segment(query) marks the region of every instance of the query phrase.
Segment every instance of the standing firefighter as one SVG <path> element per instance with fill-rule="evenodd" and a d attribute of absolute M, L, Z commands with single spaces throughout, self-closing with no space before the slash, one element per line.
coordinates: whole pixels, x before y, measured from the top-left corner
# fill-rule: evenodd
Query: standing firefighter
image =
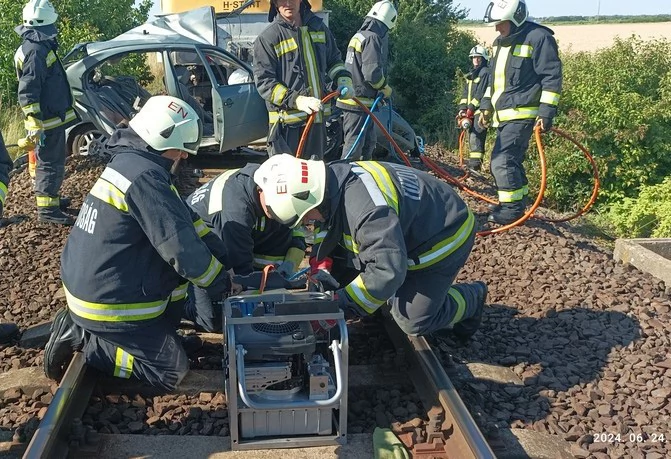
<path fill-rule="evenodd" d="M 262 204 L 264 199 L 263 192 L 254 181 L 254 174 L 259 167 L 259 164 L 249 164 L 243 168 L 231 170 L 223 173 L 198 189 L 187 198 L 187 204 L 202 218 L 205 223 L 223 242 L 225 247 L 224 264 L 237 275 L 246 275 L 267 265 L 275 265 L 281 274 L 288 277 L 296 271 L 305 255 L 306 244 L 302 231 L 290 228 L 265 216 Z M 195 286 L 190 291 L 185 310 L 185 317 L 211 332 L 220 331 L 222 325 L 220 308 L 213 307 L 211 298 L 204 289 Z"/>
<path fill-rule="evenodd" d="M 332 33 L 319 17 L 312 13 L 308 0 L 272 0 L 268 20 L 273 22 L 258 36 L 254 44 L 254 73 L 257 89 L 266 102 L 269 115 L 270 131 L 268 137 L 268 152 L 270 156 L 280 153 L 296 154 L 308 115 L 316 112 L 314 123 L 307 138 L 305 150 L 322 159 L 326 146 L 325 117 L 330 116 L 330 105 L 322 106 L 321 99 L 328 93 L 327 86 L 334 80 L 343 96 L 351 99 L 354 95 L 350 73 L 346 70 Z"/>
<path fill-rule="evenodd" d="M 202 220 L 195 219 L 172 185 L 170 171 L 175 161 L 197 152 L 202 136 L 202 125 L 193 108 L 172 96 L 155 96 L 148 100 L 126 127 L 118 129 L 106 144 L 111 160 L 85 199 L 74 227 L 65 245 L 61 259 L 61 274 L 68 308 L 58 312 L 52 325 L 52 333 L 45 349 L 45 373 L 50 378 L 59 379 L 75 350 L 83 351 L 87 363 L 105 374 L 127 379 L 131 376 L 163 389 L 173 390 L 188 371 L 188 358 L 175 330 L 183 312 L 188 281 L 206 289 L 213 296 L 222 296 L 234 287 L 227 272 L 208 247 L 208 236 L 221 243 L 211 234 Z"/>
<path fill-rule="evenodd" d="M 484 23 L 495 26 L 500 35 L 495 41 L 491 82 L 481 103 L 482 116 L 481 125 L 487 125 L 491 118 L 497 130 L 497 136 L 491 159 L 491 170 L 496 182 L 500 205 L 489 215 L 489 221 L 498 224 L 508 224 L 517 220 L 524 215 L 528 190 L 528 183 L 523 164 L 526 152 L 535 124 L 540 125 L 542 132 L 550 130 L 556 113 L 562 87 L 562 65 L 558 55 L 558 47 L 552 31 L 544 26 L 527 21 L 528 11 L 524 0 L 492 1 L 485 12 Z"/>
<path fill-rule="evenodd" d="M 459 271 L 470 255 L 475 235 L 475 218 L 466 205 L 450 186 L 426 173 L 400 165 L 371 161 L 325 164 L 320 161 L 309 161 L 282 155 L 268 159 L 255 173 L 255 181 L 264 190 L 267 213 L 283 223 L 293 227 L 314 220 L 321 227 L 315 238 L 310 262 L 313 277 L 335 293 L 342 309 L 351 314 L 365 316 L 373 313 L 392 297 L 392 315 L 402 330 L 411 336 L 451 330 L 459 339 L 467 339 L 476 331 L 480 323 L 488 288 L 482 282 L 452 285 Z"/>
<path fill-rule="evenodd" d="M 387 99 L 393 94 L 385 72 L 388 56 L 388 33 L 396 24 L 397 12 L 390 0 L 383 0 L 374 4 L 358 32 L 352 37 L 347 48 L 346 61 L 347 70 L 351 72 L 356 96 L 367 108 L 371 108 L 378 92 L 382 92 Z M 342 159 L 358 160 L 359 159 L 370 160 L 375 146 L 375 132 L 372 120 L 368 122 L 365 131 L 361 133 L 365 123 L 367 116 L 353 99 L 339 98 L 336 105 L 343 110 L 344 141 Z"/>
<path fill-rule="evenodd" d="M 34 186 L 39 221 L 67 225 L 74 224 L 73 218 L 60 210 L 62 206 L 67 207 L 66 199 L 60 197 L 60 188 L 64 179 L 66 146 L 65 129 L 77 121 L 77 115 L 72 107 L 73 99 L 65 71 L 56 53 L 58 46 L 55 23 L 58 16 L 49 0 L 30 0 L 23 9 L 23 24 L 15 29 L 23 40 L 14 57 L 18 81 L 18 99 L 24 115 L 27 136 L 35 145 L 37 161 Z"/>
<path fill-rule="evenodd" d="M 487 133 L 487 129 L 481 126 L 480 119 L 481 115 L 480 106 L 480 102 L 490 81 L 490 70 L 488 66 L 489 56 L 487 50 L 483 46 L 477 45 L 470 50 L 469 56 L 472 61 L 473 68 L 466 76 L 466 84 L 459 105 L 458 122 L 461 126 L 464 119 L 470 120 L 470 136 L 469 140 L 470 144 L 470 150 L 468 162 L 468 168 L 474 171 L 480 171 L 482 166 L 482 161 L 484 157 L 485 145 Z"/>

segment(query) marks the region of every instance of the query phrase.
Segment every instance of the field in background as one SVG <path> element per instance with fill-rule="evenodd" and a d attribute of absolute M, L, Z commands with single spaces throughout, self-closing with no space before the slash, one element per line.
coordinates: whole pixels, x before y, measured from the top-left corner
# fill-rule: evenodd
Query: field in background
<path fill-rule="evenodd" d="M 601 24 L 567 25 L 548 25 L 553 29 L 561 51 L 566 52 L 593 51 L 597 49 L 611 46 L 615 37 L 627 38 L 635 34 L 646 40 L 656 38 L 662 38 L 671 39 L 671 22 L 663 22 L 661 23 Z M 491 45 L 498 34 L 493 27 L 481 26 L 465 26 L 461 28 L 471 31 L 479 41 L 487 45 Z"/>

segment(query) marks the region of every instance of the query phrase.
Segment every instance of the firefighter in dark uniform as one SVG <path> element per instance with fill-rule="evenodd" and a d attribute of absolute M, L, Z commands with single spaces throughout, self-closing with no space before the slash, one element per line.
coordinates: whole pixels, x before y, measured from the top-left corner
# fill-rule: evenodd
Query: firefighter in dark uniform
<path fill-rule="evenodd" d="M 127 379 L 133 377 L 165 390 L 173 390 L 188 371 L 188 359 L 175 330 L 183 312 L 188 281 L 198 285 L 216 297 L 239 288 L 231 282 L 228 272 L 209 248 L 223 243 L 186 206 L 171 183 L 170 170 L 176 160 L 196 153 L 202 137 L 202 125 L 193 108 L 172 96 L 155 96 L 148 100 L 126 128 L 119 128 L 106 144 L 107 150 L 113 157 L 86 198 L 62 254 L 61 275 L 68 308 L 58 312 L 52 326 L 52 333 L 45 349 L 45 372 L 48 377 L 58 380 L 75 350 L 82 350 L 88 364 L 105 374 Z"/>
<path fill-rule="evenodd" d="M 322 106 L 321 99 L 329 92 L 328 87 L 334 81 L 344 98 L 354 97 L 351 75 L 346 69 L 332 33 L 319 17 L 313 14 L 308 0 L 272 0 L 268 20 L 272 22 L 257 38 L 254 44 L 254 77 L 259 94 L 265 99 L 269 115 L 268 154 L 272 155 L 280 153 L 296 154 L 308 115 L 316 112 L 314 123 L 307 137 L 304 153 L 308 151 L 321 159 L 326 147 L 326 134 L 325 121 L 331 113 L 331 105 Z"/>
<path fill-rule="evenodd" d="M 5 146 L 4 140 L 1 131 L 0 134 L 0 227 L 3 227 L 2 220 L 4 205 L 8 194 L 9 178 L 9 173 L 13 166 L 11 159 Z M 12 338 L 18 334 L 18 327 L 13 323 L 0 323 L 0 345 L 9 342 Z"/>
<path fill-rule="evenodd" d="M 469 158 L 467 164 L 468 168 L 474 171 L 479 172 L 482 166 L 482 161 L 484 157 L 487 129 L 482 127 L 479 121 L 481 115 L 480 106 L 480 102 L 489 84 L 490 74 L 490 70 L 488 66 L 489 56 L 487 49 L 480 45 L 477 45 L 470 50 L 469 55 L 472 61 L 473 68 L 466 76 L 466 84 L 458 108 L 458 123 L 464 118 L 470 119 L 469 138 L 470 147 Z"/>
<path fill-rule="evenodd" d="M 303 232 L 298 229 L 293 229 L 266 217 L 261 204 L 263 193 L 253 180 L 255 171 L 259 168 L 259 164 L 249 164 L 243 168 L 227 171 L 216 177 L 190 195 L 186 200 L 188 205 L 223 242 L 225 247 L 224 264 L 237 275 L 247 275 L 267 265 L 274 265 L 283 276 L 288 277 L 295 273 L 304 257 L 306 246 Z M 189 296 L 185 309 L 185 317 L 211 332 L 221 331 L 221 309 L 213 306 L 211 299 L 205 290 L 196 286 L 189 286 Z"/>
<path fill-rule="evenodd" d="M 391 1 L 383 0 L 374 4 L 368 13 L 362 26 L 349 42 L 345 61 L 346 69 L 351 72 L 356 98 L 370 110 L 379 92 L 383 93 L 386 98 L 391 97 L 392 91 L 385 72 L 388 56 L 388 33 L 396 24 L 397 12 Z M 351 99 L 339 98 L 336 105 L 343 110 L 343 121 L 344 141 L 342 159 L 357 160 L 361 159 L 370 160 L 375 147 L 376 138 L 373 121 L 369 120 L 364 133 L 361 132 L 368 117 L 355 101 Z"/>
<path fill-rule="evenodd" d="M 66 146 L 65 132 L 66 128 L 76 123 L 78 118 L 73 108 L 73 99 L 65 71 L 56 53 L 58 47 L 56 26 L 57 15 L 49 0 L 32 0 L 23 8 L 23 24 L 15 29 L 23 41 L 15 54 L 14 58 L 18 81 L 18 101 L 26 118 L 25 125 L 27 136 L 35 145 L 37 162 L 36 166 L 34 187 L 39 221 L 67 225 L 75 223 L 72 217 L 62 212 L 61 208 L 67 208 L 70 199 L 60 197 L 60 188 L 64 179 Z"/>
<path fill-rule="evenodd" d="M 552 31 L 544 26 L 527 21 L 528 11 L 524 0 L 511 0 L 506 2 L 491 2 L 486 10 L 484 22 L 494 26 L 500 34 L 494 43 L 493 59 L 491 65 L 491 82 L 481 102 L 481 124 L 486 127 L 492 120 L 492 126 L 497 128 L 497 136 L 491 159 L 491 172 L 495 179 L 500 203 L 490 214 L 488 221 L 499 224 L 509 224 L 524 216 L 529 184 L 522 164 L 535 124 L 540 125 L 542 132 L 550 131 L 556 113 L 562 87 L 562 65 L 559 58 L 557 44 Z"/>
<path fill-rule="evenodd" d="M 316 234 L 310 262 L 314 279 L 334 290 L 343 310 L 362 316 L 371 314 L 392 298 L 392 315 L 401 329 L 409 335 L 422 335 L 449 330 L 460 339 L 468 339 L 479 326 L 487 293 L 486 285 L 482 282 L 452 285 L 459 271 L 469 257 L 475 237 L 475 219 L 467 206 L 449 185 L 421 171 L 390 163 L 367 161 L 326 165 L 320 161 L 310 161 L 282 155 L 268 159 L 256 172 L 255 181 L 264 190 L 265 204 L 269 215 L 287 225 L 296 226 L 309 221 L 317 221 L 321 228 Z M 338 252 L 346 253 L 346 267 L 351 268 L 349 276 L 334 279 L 336 270 L 345 272 L 331 260 L 331 255 Z"/>

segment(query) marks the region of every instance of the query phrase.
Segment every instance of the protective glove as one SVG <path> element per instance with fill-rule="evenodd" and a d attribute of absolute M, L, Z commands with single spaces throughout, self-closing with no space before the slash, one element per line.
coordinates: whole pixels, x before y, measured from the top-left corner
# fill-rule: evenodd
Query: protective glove
<path fill-rule="evenodd" d="M 296 108 L 308 114 L 319 111 L 323 110 L 323 106 L 321 100 L 314 97 L 306 96 L 298 96 L 296 99 Z"/>
<path fill-rule="evenodd" d="M 462 109 L 458 111 L 457 118 L 462 118 L 467 116 L 467 111 L 463 109 Z"/>
<path fill-rule="evenodd" d="M 491 121 L 491 115 L 492 117 L 491 111 L 487 110 L 481 110 L 481 115 L 478 120 L 478 125 L 482 130 L 487 129 L 490 127 Z"/>
<path fill-rule="evenodd" d="M 304 251 L 296 247 L 292 247 L 288 249 L 288 250 L 282 263 L 277 264 L 275 270 L 283 276 L 283 277 L 288 278 L 296 272 L 296 268 L 299 266 L 305 255 Z"/>
<path fill-rule="evenodd" d="M 24 122 L 24 126 L 27 132 L 27 138 L 31 140 L 35 144 L 42 146 L 44 145 L 44 126 L 42 121 L 33 116 L 28 115 Z"/>
<path fill-rule="evenodd" d="M 541 127 L 541 132 L 545 133 L 551 130 L 553 125 L 553 119 L 548 117 L 542 117 L 538 116 L 536 120 L 536 125 L 540 125 Z"/>
<path fill-rule="evenodd" d="M 386 85 L 380 89 L 380 92 L 382 92 L 384 96 L 384 98 L 388 99 L 391 98 L 392 92 L 392 88 L 388 85 Z"/>
<path fill-rule="evenodd" d="M 29 151 L 34 149 L 36 145 L 35 144 L 35 143 L 31 137 L 24 137 L 26 138 L 22 138 L 18 139 L 17 144 L 20 149 L 24 151 Z"/>
<path fill-rule="evenodd" d="M 312 280 L 320 282 L 325 290 L 334 290 L 340 287 L 339 282 L 329 273 L 333 262 L 331 258 L 327 257 L 322 260 L 318 261 L 316 257 L 312 257 L 309 261 L 310 267 L 310 276 Z"/>
<path fill-rule="evenodd" d="M 349 77 L 340 77 L 337 81 L 338 88 L 337 89 L 340 94 L 340 98 L 345 99 L 351 99 L 355 96 L 355 92 L 353 86 L 352 79 Z"/>

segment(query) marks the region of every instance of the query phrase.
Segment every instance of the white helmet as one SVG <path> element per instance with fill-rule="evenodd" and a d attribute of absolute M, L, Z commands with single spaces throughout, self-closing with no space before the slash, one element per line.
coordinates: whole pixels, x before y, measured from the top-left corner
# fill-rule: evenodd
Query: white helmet
<path fill-rule="evenodd" d="M 324 161 L 320 161 L 300 159 L 287 154 L 273 155 L 261 165 L 254 174 L 254 180 L 263 192 L 266 206 L 271 216 L 276 220 L 287 226 L 294 227 L 298 226 L 306 213 L 320 205 L 325 196 L 326 168 Z"/>
<path fill-rule="evenodd" d="M 129 122 L 129 126 L 152 148 L 159 151 L 174 149 L 182 150 L 192 154 L 196 154 L 202 139 L 202 122 L 192 107 L 180 99 L 165 95 L 158 95 L 150 98 L 133 118 Z"/>
<path fill-rule="evenodd" d="M 485 24 L 490 25 L 496 25 L 505 21 L 511 21 L 515 26 L 519 27 L 525 22 L 529 15 L 525 0 L 497 0 L 489 3 L 485 13 L 484 20 Z"/>
<path fill-rule="evenodd" d="M 22 14 L 24 26 L 32 27 L 50 25 L 55 23 L 58 17 L 58 16 L 53 6 L 49 0 L 31 0 L 24 6 Z"/>
<path fill-rule="evenodd" d="M 397 16 L 397 11 L 393 3 L 389 0 L 381 0 L 374 4 L 366 16 L 377 19 L 384 23 L 390 30 L 393 29 L 396 24 Z"/>
<path fill-rule="evenodd" d="M 487 50 L 484 46 L 478 45 L 476 45 L 471 49 L 469 53 L 469 57 L 475 57 L 479 56 L 483 58 L 484 60 L 489 61 L 489 54 Z"/>

